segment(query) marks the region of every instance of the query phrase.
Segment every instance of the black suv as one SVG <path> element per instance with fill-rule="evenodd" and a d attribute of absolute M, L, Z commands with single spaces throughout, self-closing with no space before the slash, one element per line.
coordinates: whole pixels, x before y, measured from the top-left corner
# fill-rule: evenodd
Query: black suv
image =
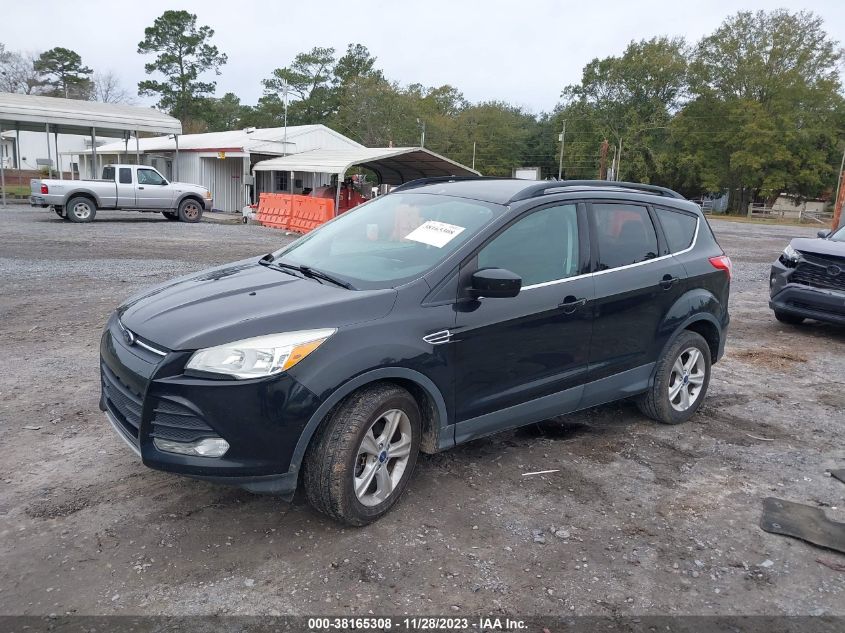
<path fill-rule="evenodd" d="M 359 526 L 386 514 L 407 486 L 419 452 L 433 453 L 482 436 L 619 399 L 635 398 L 644 414 L 668 425 L 684 422 L 696 412 L 707 391 L 712 366 L 725 350 L 731 266 L 698 207 L 670 190 L 639 184 L 595 181 L 530 181 L 479 178 L 417 180 L 344 214 L 274 253 L 214 268 L 152 288 L 121 305 L 109 321 L 101 340 L 102 407 L 115 429 L 149 467 L 290 498 L 301 480 L 309 503 L 335 519 Z"/>

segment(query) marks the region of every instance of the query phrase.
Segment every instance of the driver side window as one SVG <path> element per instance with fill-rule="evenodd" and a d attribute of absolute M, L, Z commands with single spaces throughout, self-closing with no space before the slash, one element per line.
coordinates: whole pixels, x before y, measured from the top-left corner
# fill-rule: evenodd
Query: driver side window
<path fill-rule="evenodd" d="M 521 277 L 523 287 L 576 276 L 579 270 L 579 247 L 577 221 L 577 207 L 574 203 L 541 209 L 525 216 L 506 229 L 478 252 L 478 268 L 502 268 L 512 271 Z"/>
<path fill-rule="evenodd" d="M 138 184 L 160 185 L 164 184 L 163 178 L 155 171 L 148 169 L 138 169 L 137 174 Z"/>

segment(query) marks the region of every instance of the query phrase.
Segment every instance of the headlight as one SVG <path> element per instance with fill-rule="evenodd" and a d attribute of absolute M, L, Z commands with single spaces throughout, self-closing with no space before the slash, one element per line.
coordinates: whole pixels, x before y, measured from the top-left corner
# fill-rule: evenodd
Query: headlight
<path fill-rule="evenodd" d="M 212 199 L 212 195 L 210 191 L 208 190 L 206 190 L 205 194 L 205 198 L 210 200 Z"/>
<path fill-rule="evenodd" d="M 186 368 L 198 371 L 219 374 L 241 379 L 264 377 L 280 373 L 292 367 L 314 351 L 334 333 L 336 329 L 320 329 L 293 332 L 257 337 L 196 351 L 188 361 Z"/>
<path fill-rule="evenodd" d="M 794 265 L 800 260 L 800 254 L 790 245 L 786 246 L 781 256 L 781 259 L 784 264 L 790 264 Z"/>

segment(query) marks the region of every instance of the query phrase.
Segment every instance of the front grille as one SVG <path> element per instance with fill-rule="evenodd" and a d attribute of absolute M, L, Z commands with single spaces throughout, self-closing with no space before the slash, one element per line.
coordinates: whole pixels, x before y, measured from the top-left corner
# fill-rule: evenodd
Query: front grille
<path fill-rule="evenodd" d="M 201 438 L 218 437 L 214 430 L 209 426 L 189 408 L 171 400 L 158 400 L 154 409 L 151 435 L 158 438 L 184 442 L 190 442 Z"/>
<path fill-rule="evenodd" d="M 835 290 L 845 290 L 845 264 L 838 264 L 832 261 L 824 264 L 822 259 L 819 263 L 806 261 L 799 263 L 789 280 L 790 282 L 816 288 Z M 828 266 L 838 266 L 841 271 L 836 275 L 832 275 L 828 270 Z M 814 260 L 820 260 L 817 256 Z"/>
<path fill-rule="evenodd" d="M 119 379 L 105 364 L 101 363 L 102 388 L 106 403 L 110 411 L 130 436 L 138 440 L 142 407 L 142 397 Z"/>

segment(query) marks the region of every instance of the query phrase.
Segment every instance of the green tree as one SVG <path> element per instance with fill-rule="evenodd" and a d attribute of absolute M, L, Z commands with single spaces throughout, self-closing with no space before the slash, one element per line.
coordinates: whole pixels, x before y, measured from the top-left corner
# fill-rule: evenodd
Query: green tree
<path fill-rule="evenodd" d="M 214 93 L 216 82 L 200 80 L 201 75 L 208 72 L 220 73 L 220 67 L 226 63 L 228 57 L 210 42 L 215 30 L 207 26 L 197 27 L 197 16 L 186 11 L 167 10 L 155 20 L 152 26 L 145 29 L 145 37 L 138 45 L 138 54 L 156 54 L 154 61 L 144 64 L 147 74 L 160 73 L 165 76 L 163 81 L 148 79 L 138 83 L 139 96 L 158 96 L 158 107 L 169 112 L 184 122 L 196 115 L 195 111 L 203 99 Z"/>
<path fill-rule="evenodd" d="M 229 92 L 220 98 L 206 98 L 199 102 L 196 109 L 198 120 L 202 122 L 204 132 L 225 131 L 247 127 L 244 123 L 244 119 L 248 117 L 252 109 L 248 106 L 241 104 L 240 99 L 233 93 Z"/>
<path fill-rule="evenodd" d="M 335 48 L 314 47 L 311 51 L 297 54 L 290 66 L 275 69 L 270 78 L 263 80 L 265 95 L 276 95 L 282 102 L 287 89 L 289 98 L 288 124 L 307 124 L 323 122 L 334 111 L 334 86 Z"/>
<path fill-rule="evenodd" d="M 673 186 L 671 174 L 672 156 L 667 153 L 668 125 L 674 113 L 680 108 L 687 91 L 687 46 L 682 38 L 657 37 L 653 39 L 630 43 L 621 56 L 593 60 L 585 67 L 579 84 L 567 86 L 563 91 L 564 104 L 555 118 L 559 132 L 563 120 L 571 121 L 570 135 L 578 133 L 582 142 L 588 141 L 589 147 L 578 146 L 574 137 L 563 160 L 566 167 L 578 164 L 568 159 L 572 152 L 578 152 L 578 159 L 591 156 L 595 166 L 594 174 L 598 171 L 598 147 L 605 138 L 617 147 L 622 141 L 621 179 L 658 183 Z"/>
<path fill-rule="evenodd" d="M 730 17 L 712 34 L 699 42 L 690 69 L 690 84 L 694 99 L 682 112 L 674 126 L 686 158 L 698 168 L 703 186 L 711 190 L 728 189 L 733 192 L 733 208 L 743 210 L 750 200 L 772 197 L 783 191 L 803 196 L 816 196 L 835 183 L 838 143 L 842 139 L 841 116 L 843 102 L 839 74 L 842 51 L 824 30 L 822 19 L 809 12 L 770 11 L 740 12 Z"/>
<path fill-rule="evenodd" d="M 338 59 L 333 70 L 335 83 L 340 87 L 359 77 L 378 77 L 382 76 L 381 71 L 375 68 L 376 58 L 371 55 L 367 47 L 361 44 L 349 44 L 345 54 Z"/>
<path fill-rule="evenodd" d="M 90 99 L 93 86 L 91 79 L 92 69 L 83 65 L 80 55 L 74 51 L 63 47 L 56 47 L 41 54 L 34 62 L 33 67 L 40 77 L 41 84 L 47 88 L 46 94 L 67 98 L 80 99 Z"/>

